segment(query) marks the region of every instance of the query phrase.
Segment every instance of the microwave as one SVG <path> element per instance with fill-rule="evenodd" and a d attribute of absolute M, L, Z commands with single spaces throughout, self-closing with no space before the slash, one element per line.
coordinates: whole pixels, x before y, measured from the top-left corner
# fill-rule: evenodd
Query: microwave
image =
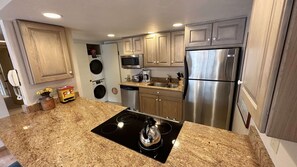
<path fill-rule="evenodd" d="M 122 68 L 127 69 L 136 69 L 143 68 L 143 55 L 141 54 L 137 54 L 139 55 L 131 55 L 125 56 L 121 56 L 121 60 Z"/>

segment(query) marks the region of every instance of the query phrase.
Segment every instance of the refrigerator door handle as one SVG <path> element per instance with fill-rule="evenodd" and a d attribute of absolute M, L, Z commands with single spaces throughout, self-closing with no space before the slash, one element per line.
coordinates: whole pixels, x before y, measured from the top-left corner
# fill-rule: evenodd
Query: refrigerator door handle
<path fill-rule="evenodd" d="M 189 74 L 188 67 L 187 58 L 187 54 L 184 59 L 184 65 L 185 69 L 184 73 L 185 71 L 184 82 L 184 88 L 183 99 L 185 99 L 187 93 L 188 85 Z"/>
<path fill-rule="evenodd" d="M 235 55 L 232 55 L 228 54 L 226 59 L 225 60 L 225 75 L 226 79 L 231 80 L 232 80 L 234 71 L 234 66 L 233 68 L 234 64 L 234 61 Z"/>

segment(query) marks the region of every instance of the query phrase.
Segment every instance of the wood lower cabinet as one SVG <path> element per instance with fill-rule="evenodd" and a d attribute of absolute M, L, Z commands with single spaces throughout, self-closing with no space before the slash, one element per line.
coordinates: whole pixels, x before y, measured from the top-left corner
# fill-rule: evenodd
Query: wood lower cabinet
<path fill-rule="evenodd" d="M 73 75 L 68 48 L 65 30 L 64 27 L 33 22 L 26 21 L 22 21 L 18 20 L 17 23 L 18 23 L 19 31 L 17 31 L 20 39 L 20 44 L 23 54 L 26 68 L 28 72 L 29 78 L 31 84 L 36 84 L 46 82 L 59 80 L 63 79 L 72 78 Z"/>
<path fill-rule="evenodd" d="M 163 96 L 159 96 L 159 116 L 174 120 L 179 120 L 179 122 L 182 118 L 182 99 L 174 97 Z"/>
<path fill-rule="evenodd" d="M 157 95 L 145 94 L 140 93 L 139 97 L 140 99 L 140 111 L 146 113 L 153 115 L 158 115 L 158 97 Z"/>
<path fill-rule="evenodd" d="M 180 92 L 165 90 L 146 88 L 141 88 L 139 89 L 140 95 L 139 94 L 140 100 L 140 112 L 143 112 L 148 114 L 160 116 L 168 119 L 180 121 L 182 120 L 182 106 L 183 102 L 182 97 L 182 93 Z"/>

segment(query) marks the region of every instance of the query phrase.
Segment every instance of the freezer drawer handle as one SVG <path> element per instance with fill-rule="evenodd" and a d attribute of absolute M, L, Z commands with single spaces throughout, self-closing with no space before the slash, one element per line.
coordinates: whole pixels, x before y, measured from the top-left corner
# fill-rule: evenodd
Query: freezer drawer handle
<path fill-rule="evenodd" d="M 237 84 L 240 85 L 244 82 L 240 80 L 238 80 Z"/>

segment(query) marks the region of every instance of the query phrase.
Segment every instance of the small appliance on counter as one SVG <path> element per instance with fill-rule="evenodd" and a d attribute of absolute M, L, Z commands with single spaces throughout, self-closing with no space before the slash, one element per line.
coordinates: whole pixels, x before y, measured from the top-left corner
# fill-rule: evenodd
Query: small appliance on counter
<path fill-rule="evenodd" d="M 60 102 L 64 103 L 75 100 L 75 96 L 74 87 L 72 86 L 63 86 L 65 87 L 61 87 L 57 89 Z"/>
<path fill-rule="evenodd" d="M 137 74 L 132 76 L 132 81 L 135 82 L 141 82 L 143 80 L 143 76 L 141 74 Z"/>
<path fill-rule="evenodd" d="M 150 70 L 146 69 L 144 69 L 142 70 L 143 80 L 141 81 L 146 82 L 150 82 L 151 79 L 150 72 L 151 74 Z"/>
<path fill-rule="evenodd" d="M 165 163 L 169 155 L 183 124 L 150 116 L 137 112 L 135 112 L 124 110 L 90 131 L 92 132 L 124 146 L 139 153 L 163 163 Z"/>

